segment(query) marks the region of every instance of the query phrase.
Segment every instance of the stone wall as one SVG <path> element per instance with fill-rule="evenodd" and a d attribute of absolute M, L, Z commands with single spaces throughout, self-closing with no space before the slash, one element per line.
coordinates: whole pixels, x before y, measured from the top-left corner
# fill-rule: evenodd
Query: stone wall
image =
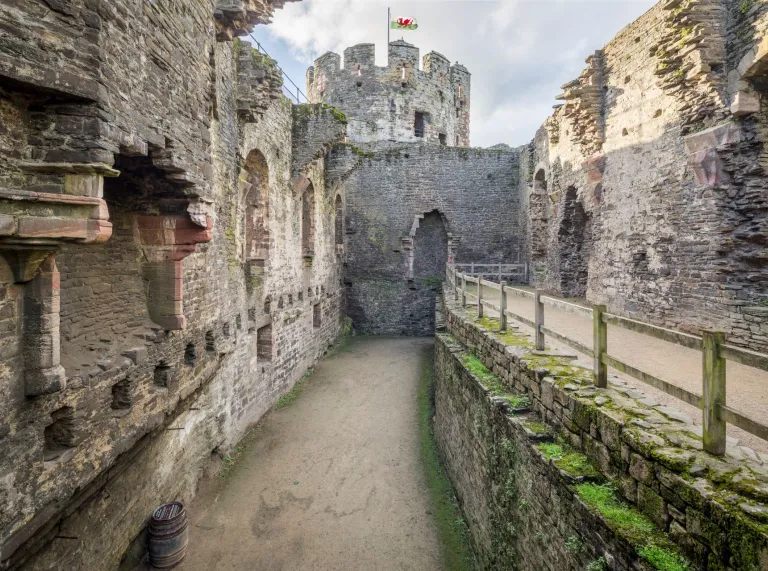
<path fill-rule="evenodd" d="M 182 33 L 151 18 L 157 11 L 182 9 L 182 2 L 145 4 L 135 10 L 143 16 L 121 22 L 155 51 L 164 46 L 181 59 L 166 62 L 179 77 L 173 88 L 156 85 L 164 97 L 191 95 L 194 101 L 143 99 L 134 114 L 126 104 L 117 115 L 101 114 L 107 132 L 168 130 L 162 144 L 176 149 L 170 155 L 157 154 L 155 146 L 114 147 L 115 162 L 103 168 L 87 161 L 60 166 L 64 172 L 24 174 L 9 146 L 1 146 L 0 182 L 35 189 L 40 193 L 0 192 L 2 216 L 10 217 L 17 239 L 0 232 L 0 327 L 3 331 L 0 376 L 0 568 L 115 569 L 134 538 L 140 537 L 152 509 L 164 501 L 190 501 L 202 470 L 213 455 L 223 455 L 325 352 L 342 331 L 341 267 L 336 240 L 336 208 L 344 208 L 343 188 L 326 186 L 324 153 L 343 130 L 343 122 L 326 109 L 324 123 L 330 139 L 311 137 L 295 142 L 295 112 L 268 71 L 275 67 L 243 42 L 219 42 L 224 21 L 236 27 L 259 19 L 252 5 L 238 21 L 234 4 L 214 21 L 213 6 L 196 4 L 184 17 L 199 17 L 200 28 L 191 25 Z M 33 241 L 17 232 L 28 208 L 55 199 L 68 208 L 100 208 L 110 219 L 111 233 L 92 245 L 72 236 L 70 220 L 57 217 L 53 233 Z M 24 376 L 32 353 L 62 373 L 62 382 L 32 396 Z M 245 246 L 247 216 L 259 216 L 267 227 L 268 247 L 254 258 Z M 256 180 L 267 186 L 256 213 L 247 213 L 245 198 Z M 260 155 L 266 180 L 249 175 L 247 156 Z M 164 33 L 206 55 L 193 63 Z M 306 184 L 312 183 L 312 220 L 302 220 Z M 40 345 L 27 343 L 39 323 L 52 324 Z M 113 53 L 115 66 L 145 62 L 126 48 L 122 59 Z M 311 259 L 302 250 L 302 227 L 312 228 Z M 193 169 L 182 171 L 176 162 L 196 150 Z M 18 257 L 43 246 L 46 257 L 42 265 L 34 256 Z M 32 17 L 35 1 L 12 13 Z M 32 128 L 29 116 L 18 113 L 20 130 Z M 112 3 L 109 18 L 133 7 Z M 301 175 L 293 176 L 294 156 L 301 157 Z M 31 315 L 30 301 L 40 303 L 44 313 Z M 92 189 L 92 196 L 56 192 Z M 140 114 L 163 110 L 163 120 Z M 48 298 L 33 297 L 47 284 Z M 122 82 L 142 75 L 126 72 Z M 30 150 L 30 140 L 13 149 Z M 121 86 L 105 81 L 117 95 Z M 193 172 L 201 179 L 180 181 Z M 164 23 L 182 21 L 178 13 Z M 161 155 L 171 161 L 158 166 Z"/>
<path fill-rule="evenodd" d="M 421 140 L 432 143 L 465 147 L 469 147 L 470 97 L 470 74 L 464 66 L 451 63 L 442 55 L 433 51 L 424 56 L 421 70 L 419 66 L 419 48 L 399 39 L 389 44 L 388 66 L 378 68 L 375 64 L 375 45 L 361 44 L 345 49 L 343 67 L 340 55 L 329 52 L 320 57 L 307 72 L 307 94 L 311 102 L 331 104 L 349 116 L 351 127 L 349 133 L 350 140 L 359 143 L 382 141 L 416 142 Z M 419 126 L 419 133 L 415 132 L 416 112 L 423 114 L 424 124 Z"/>
<path fill-rule="evenodd" d="M 763 2 L 720 0 L 712 2 L 663 0 L 623 30 L 601 50 L 594 53 L 580 77 L 563 86 L 562 103 L 537 133 L 521 171 L 521 193 L 529 197 L 528 250 L 534 284 L 555 292 L 607 304 L 612 312 L 696 333 L 703 329 L 724 330 L 731 342 L 761 350 L 768 349 L 766 267 L 761 252 L 765 245 L 765 110 L 759 106 L 764 87 L 766 7 Z"/>
<path fill-rule="evenodd" d="M 437 146 L 400 144 L 385 149 L 378 145 L 364 146 L 365 150 L 341 146 L 330 156 L 329 169 L 336 170 L 356 158 L 358 166 L 349 172 L 343 183 L 347 199 L 346 212 L 347 239 L 344 276 L 347 294 L 348 312 L 357 331 L 381 334 L 431 335 L 434 329 L 433 311 L 435 294 L 444 275 L 445 262 L 515 262 L 522 248 L 521 211 L 516 190 L 518 175 L 518 153 L 512 150 L 444 148 Z M 431 212 L 433 222 L 442 221 L 443 229 L 433 232 L 421 225 Z"/>
<path fill-rule="evenodd" d="M 562 354 L 533 351 L 531 340 L 514 329 L 500 334 L 498 320 L 475 318 L 453 302 L 453 290 L 447 290 L 442 313 L 447 332 L 438 334 L 436 353 L 435 433 L 450 477 L 457 493 L 484 569 L 583 569 L 591 562 L 596 569 L 768 569 L 767 495 L 768 475 L 765 458 L 744 447 L 729 447 L 726 456 L 718 459 L 703 452 L 699 428 L 673 409 L 658 405 L 614 377 L 606 390 L 593 387 L 590 369 Z"/>

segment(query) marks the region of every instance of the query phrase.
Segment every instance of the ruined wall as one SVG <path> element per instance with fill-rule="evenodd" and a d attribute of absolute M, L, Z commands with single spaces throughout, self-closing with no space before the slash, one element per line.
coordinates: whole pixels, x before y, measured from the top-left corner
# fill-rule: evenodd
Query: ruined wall
<path fill-rule="evenodd" d="M 564 295 L 586 297 L 591 301 L 608 304 L 610 311 L 692 332 L 706 328 L 724 330 L 732 342 L 763 350 L 768 348 L 765 321 L 765 262 L 759 251 L 765 238 L 764 111 L 760 108 L 762 63 L 766 12 L 764 3 L 721 0 L 714 2 L 662 1 L 619 33 L 612 41 L 588 59 L 588 65 L 579 78 L 563 86 L 562 104 L 535 135 L 521 180 L 521 192 L 529 197 L 528 250 L 534 284 Z"/>
<path fill-rule="evenodd" d="M 521 245 L 520 210 L 516 190 L 518 176 L 518 155 L 515 151 L 484 149 L 460 149 L 423 145 L 399 145 L 388 149 L 374 146 L 362 151 L 342 146 L 330 156 L 329 169 L 354 159 L 361 164 L 345 178 L 347 239 L 344 276 L 347 295 L 347 311 L 357 331 L 381 334 L 431 335 L 434 330 L 433 310 L 435 294 L 444 275 L 445 261 L 497 262 L 516 260 Z M 430 212 L 442 220 L 443 229 L 434 232 L 420 226 Z M 424 260 L 434 260 L 447 253 L 441 264 Z"/>
<path fill-rule="evenodd" d="M 375 65 L 375 45 L 361 44 L 345 49 L 342 69 L 340 55 L 329 52 L 317 59 L 313 67 L 307 71 L 307 94 L 311 102 L 331 104 L 344 112 L 350 119 L 349 140 L 361 143 L 380 141 L 416 142 L 422 140 L 433 143 L 465 147 L 469 147 L 470 95 L 470 74 L 464 66 L 450 63 L 443 55 L 433 52 L 424 56 L 421 70 L 419 66 L 419 48 L 400 40 L 389 44 L 388 65 L 380 68 Z M 424 113 L 424 124 L 415 132 L 415 112 Z"/>
<path fill-rule="evenodd" d="M 134 538 L 140 537 L 152 508 L 165 501 L 190 501 L 202 468 L 214 454 L 223 455 L 327 349 L 342 331 L 340 261 L 337 255 L 335 210 L 344 190 L 326 188 L 323 152 L 343 133 L 343 124 L 330 112 L 318 118 L 317 136 L 294 147 L 294 111 L 269 74 L 273 66 L 243 42 L 217 42 L 212 5 L 203 30 L 188 28 L 184 38 L 206 52 L 204 62 L 177 61 L 180 79 L 168 95 L 187 88 L 213 107 L 201 111 L 187 102 L 167 101 L 157 104 L 169 117 L 151 122 L 202 150 L 194 170 L 202 177 L 191 192 L 179 192 L 177 169 L 163 170 L 150 150 L 120 151 L 109 180 L 93 180 L 94 198 L 75 195 L 77 208 L 109 210 L 112 239 L 88 245 L 66 237 L 76 218 L 55 218 L 61 228 L 43 239 L 46 261 L 29 277 L 21 271 L 33 264 L 32 258 L 19 265 L 15 247 L 29 237 L 20 235 L 28 196 L 70 204 L 65 195 L 0 193 L 2 212 L 19 238 L 0 233 L 0 324 L 3 348 L 0 369 L 0 568 L 115 569 Z M 37 317 L 28 306 L 46 282 L 54 293 L 40 300 L 58 326 L 45 334 L 57 344 L 44 351 L 64 373 L 64 381 L 44 394 L 30 395 L 25 387 L 26 354 L 41 349 L 26 342 Z M 254 257 L 245 246 L 247 222 L 259 216 L 269 232 L 268 247 Z M 79 174 L 69 165 L 65 174 L 56 174 L 48 191 L 64 190 Z M 132 20 L 149 35 L 175 34 L 173 25 L 161 33 L 162 23 Z M 307 183 L 312 185 L 313 219 L 302 222 L 302 203 Z M 264 183 L 265 193 L 249 213 L 244 200 L 254 185 Z M 9 166 L 2 181 L 34 186 L 41 178 L 14 177 Z M 308 258 L 302 248 L 302 227 L 312 228 L 312 256 Z M 171 7 L 157 3 L 135 8 L 143 17 Z M 248 156 L 261 156 L 264 172 L 249 173 Z M 104 116 L 109 131 L 122 129 L 121 118 Z M 305 157 L 294 175 L 294 155 Z M 141 130 L 140 117 L 126 124 Z M 159 326 L 155 319 L 166 320 L 175 327 Z M 17 157 L 2 154 L 6 166 Z M 178 312 L 157 314 L 157 307 Z M 200 71 L 200 86 L 191 78 Z"/>
<path fill-rule="evenodd" d="M 654 404 L 614 377 L 606 390 L 593 387 L 590 369 L 562 354 L 533 350 L 531 339 L 513 330 L 500 334 L 498 319 L 478 319 L 453 302 L 453 290 L 446 291 L 443 315 L 447 331 L 436 336 L 435 434 L 446 468 L 458 496 L 476 550 L 484 569 L 741 569 L 762 570 L 768 568 L 768 540 L 764 520 L 767 509 L 764 492 L 768 471 L 753 450 L 729 447 L 726 456 L 718 459 L 703 452 L 699 429 L 669 408 Z"/>

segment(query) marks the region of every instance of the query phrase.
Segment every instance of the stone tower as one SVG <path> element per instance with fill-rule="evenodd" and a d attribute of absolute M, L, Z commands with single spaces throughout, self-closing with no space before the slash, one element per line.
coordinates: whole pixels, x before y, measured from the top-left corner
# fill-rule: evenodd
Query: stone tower
<path fill-rule="evenodd" d="M 345 113 L 349 119 L 348 139 L 357 143 L 371 143 L 381 141 L 404 142 L 425 142 L 460 147 L 469 147 L 470 97 L 470 74 L 465 67 L 457 63 L 453 65 L 442 55 L 433 51 L 423 57 L 421 70 L 419 66 L 419 48 L 400 40 L 389 43 L 388 66 L 382 68 L 375 65 L 375 44 L 359 44 L 344 50 L 344 68 L 338 54 L 329 52 L 318 58 L 306 73 L 307 93 L 310 102 L 333 105 Z"/>

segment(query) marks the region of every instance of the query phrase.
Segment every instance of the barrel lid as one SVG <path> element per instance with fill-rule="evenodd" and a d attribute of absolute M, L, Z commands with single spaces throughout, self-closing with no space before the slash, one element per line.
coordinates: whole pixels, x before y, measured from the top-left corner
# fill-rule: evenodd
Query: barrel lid
<path fill-rule="evenodd" d="M 155 521 L 166 521 L 176 518 L 184 509 L 182 502 L 172 502 L 170 503 L 164 504 L 159 507 L 153 512 L 152 519 Z"/>

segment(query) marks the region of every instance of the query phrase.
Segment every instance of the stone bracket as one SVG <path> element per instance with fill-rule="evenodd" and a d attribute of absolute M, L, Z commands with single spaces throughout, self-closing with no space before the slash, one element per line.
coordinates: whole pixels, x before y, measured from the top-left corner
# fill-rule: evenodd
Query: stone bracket
<path fill-rule="evenodd" d="M 144 279 L 148 282 L 147 301 L 149 315 L 152 321 L 168 330 L 179 330 L 185 328 L 186 320 L 183 314 L 183 271 L 182 260 L 194 252 L 198 243 L 205 243 L 211 240 L 212 220 L 207 216 L 206 228 L 202 228 L 187 216 L 171 215 L 158 216 L 150 215 L 137 215 L 134 219 L 134 237 L 143 253 L 142 272 Z"/>

